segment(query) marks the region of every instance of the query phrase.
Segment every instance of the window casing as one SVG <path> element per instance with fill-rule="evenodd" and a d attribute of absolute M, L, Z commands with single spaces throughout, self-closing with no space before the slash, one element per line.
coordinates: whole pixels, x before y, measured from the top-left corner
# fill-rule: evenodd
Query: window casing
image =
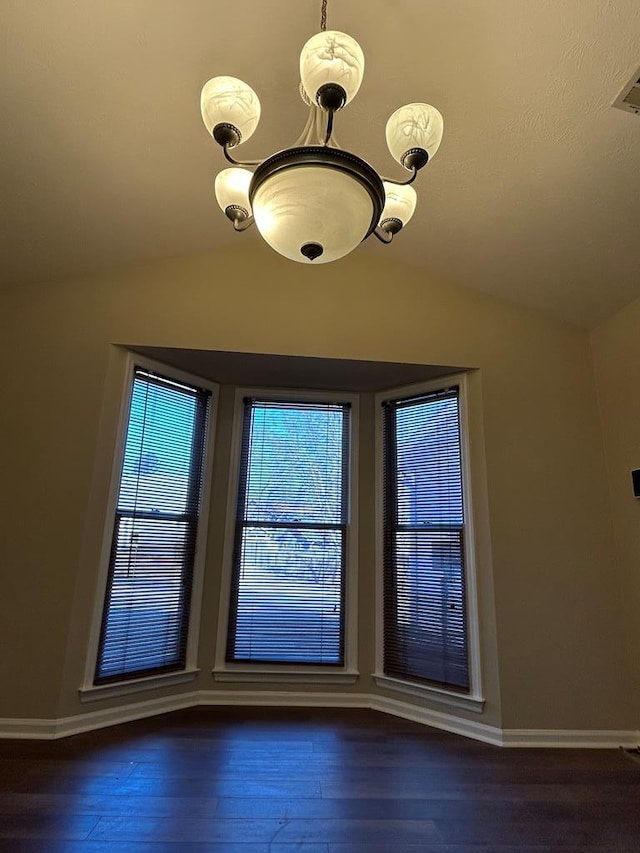
<path fill-rule="evenodd" d="M 466 377 L 461 375 L 442 381 L 398 390 L 376 397 L 380 413 L 379 440 L 379 622 L 376 681 L 379 686 L 442 699 L 447 693 L 460 698 L 460 705 L 477 711 L 481 706 L 479 679 L 479 653 L 473 541 L 471 517 L 468 436 L 466 417 Z"/>
<path fill-rule="evenodd" d="M 356 451 L 353 436 L 357 431 L 357 397 L 349 394 L 337 400 L 321 393 L 279 394 L 241 389 L 237 394 L 234 461 L 238 467 L 231 478 L 230 504 L 235 510 L 230 516 L 227 532 L 227 556 L 228 572 L 223 586 L 215 674 L 221 680 L 282 680 L 276 676 L 300 681 L 353 680 L 355 676 L 355 595 L 356 547 L 352 522 L 355 500 Z"/>
<path fill-rule="evenodd" d="M 82 694 L 85 700 L 115 691 L 132 689 L 136 682 L 153 686 L 167 676 L 175 679 L 195 662 L 192 634 L 192 607 L 201 587 L 201 565 L 211 456 L 212 385 L 142 358 L 128 356 L 128 381 L 122 416 L 120 447 L 115 464 L 114 498 L 106 535 L 110 545 L 103 576 L 104 595 L 97 604 L 94 639 Z"/>

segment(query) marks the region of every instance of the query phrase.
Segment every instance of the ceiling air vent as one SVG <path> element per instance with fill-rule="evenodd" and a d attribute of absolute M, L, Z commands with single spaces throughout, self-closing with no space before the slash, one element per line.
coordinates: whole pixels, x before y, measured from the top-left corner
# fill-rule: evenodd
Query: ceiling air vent
<path fill-rule="evenodd" d="M 640 115 L 640 67 L 628 84 L 624 87 L 616 100 L 614 101 L 613 106 L 622 110 Z"/>

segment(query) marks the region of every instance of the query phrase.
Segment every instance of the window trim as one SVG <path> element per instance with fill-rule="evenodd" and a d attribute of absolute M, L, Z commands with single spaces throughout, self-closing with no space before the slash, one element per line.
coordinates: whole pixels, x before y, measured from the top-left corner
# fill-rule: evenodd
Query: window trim
<path fill-rule="evenodd" d="M 468 710 L 480 712 L 484 706 L 481 672 L 477 570 L 473 510 L 473 494 L 470 459 L 470 450 L 468 373 L 457 373 L 426 382 L 391 389 L 375 394 L 375 495 L 376 503 L 375 544 L 376 558 L 375 669 L 373 676 L 378 687 Z M 464 546 L 470 691 L 464 692 L 438 685 L 422 684 L 411 680 L 387 675 L 384 671 L 383 645 L 384 629 L 383 510 L 384 473 L 383 414 L 382 403 L 441 390 L 456 384 L 459 389 L 461 467 L 463 488 Z"/>
<path fill-rule="evenodd" d="M 219 388 L 218 384 L 132 352 L 127 352 L 124 365 L 117 432 L 114 447 L 99 563 L 83 681 L 79 689 L 81 702 L 114 697 L 162 687 L 195 679 L 199 672 L 197 663 L 208 522 Z M 201 501 L 193 569 L 192 595 L 185 664 L 183 669 L 164 673 L 150 674 L 99 685 L 94 685 L 94 679 L 107 586 L 113 531 L 130 411 L 133 384 L 136 367 L 154 371 L 174 380 L 206 389 L 211 392 L 208 426 L 204 441 Z"/>
<path fill-rule="evenodd" d="M 358 679 L 357 656 L 358 611 L 357 606 L 358 582 L 358 548 L 359 394 L 325 391 L 307 391 L 295 389 L 268 389 L 256 387 L 236 388 L 234 405 L 223 556 L 220 589 L 219 613 L 214 666 L 212 673 L 216 681 L 253 682 L 352 683 Z M 240 470 L 240 459 L 245 396 L 269 401 L 320 402 L 349 403 L 351 407 L 350 422 L 350 454 L 345 582 L 345 637 L 343 666 L 311 664 L 232 663 L 225 660 L 229 619 L 233 553 Z"/>

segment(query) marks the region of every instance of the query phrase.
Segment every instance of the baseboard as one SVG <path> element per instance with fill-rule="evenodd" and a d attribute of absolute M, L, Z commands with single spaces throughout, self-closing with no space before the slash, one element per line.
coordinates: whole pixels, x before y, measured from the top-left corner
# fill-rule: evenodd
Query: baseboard
<path fill-rule="evenodd" d="M 559 748 L 603 748 L 636 747 L 640 744 L 640 731 L 502 729 L 479 722 L 395 699 L 365 693 L 238 690 L 209 690 L 184 693 L 151 700 L 123 705 L 58 719 L 0 719 L 0 738 L 27 739 L 55 739 L 201 705 L 292 707 L 368 708 L 500 747 Z"/>
<path fill-rule="evenodd" d="M 198 705 L 198 695 L 196 691 L 185 693 L 142 702 L 128 704 L 58 719 L 0 719 L 0 738 L 19 739 L 55 739 L 154 716 Z"/>
<path fill-rule="evenodd" d="M 503 746 L 513 748 L 598 748 L 602 749 L 623 747 L 624 748 L 637 747 L 640 743 L 640 731 L 607 730 L 533 730 L 507 729 L 502 731 Z"/>
<path fill-rule="evenodd" d="M 53 719 L 21 718 L 0 718 L 0 738 L 5 739 L 53 739 L 57 737 L 57 720 Z"/>
<path fill-rule="evenodd" d="M 474 720 L 470 720 L 450 714 L 433 710 L 428 708 L 386 697 L 373 695 L 369 697 L 370 701 L 369 707 L 373 709 L 442 730 L 498 746 L 503 746 L 502 730 Z"/>

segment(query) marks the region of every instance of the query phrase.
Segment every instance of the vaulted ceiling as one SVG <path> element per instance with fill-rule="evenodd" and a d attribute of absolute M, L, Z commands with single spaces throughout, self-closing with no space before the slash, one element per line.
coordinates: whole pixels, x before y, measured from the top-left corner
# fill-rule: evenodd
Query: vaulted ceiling
<path fill-rule="evenodd" d="M 444 280 L 478 289 L 586 326 L 595 324 L 640 295 L 640 117 L 612 108 L 612 103 L 640 65 L 640 3 L 636 0 L 392 0 L 329 0 L 328 28 L 346 31 L 360 42 L 366 57 L 365 80 L 355 101 L 336 118 L 336 134 L 343 146 L 368 160 L 382 172 L 400 177 L 383 141 L 386 119 L 398 106 L 414 100 L 435 104 L 446 118 L 442 149 L 418 178 L 419 207 L 409 227 L 387 248 L 372 239 L 356 251 L 392 257 Z M 236 235 L 215 204 L 211 182 L 224 160 L 200 122 L 199 95 L 202 84 L 213 75 L 228 74 L 244 79 L 259 93 L 263 119 L 242 155 L 259 158 L 294 143 L 307 116 L 298 94 L 298 55 L 305 40 L 319 29 L 320 0 L 275 0 L 238 4 L 199 0 L 3 0 L 0 42 L 1 176 L 0 248 L 2 281 L 11 284 L 69 278 L 154 259 L 200 253 L 245 242 L 266 253 L 271 251 L 254 232 Z"/>

